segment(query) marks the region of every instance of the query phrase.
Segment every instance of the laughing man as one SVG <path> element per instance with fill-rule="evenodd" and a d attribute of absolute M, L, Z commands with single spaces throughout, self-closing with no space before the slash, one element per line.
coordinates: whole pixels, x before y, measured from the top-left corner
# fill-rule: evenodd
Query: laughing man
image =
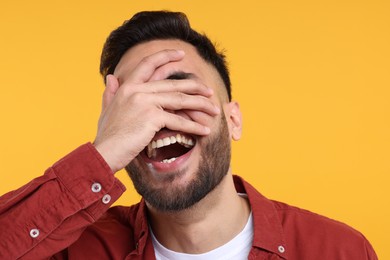
<path fill-rule="evenodd" d="M 301 209 L 267 199 L 240 177 L 232 175 L 230 166 L 231 140 L 240 140 L 242 123 L 239 105 L 232 100 L 229 75 L 224 55 L 219 52 L 207 37 L 192 30 L 184 13 L 158 12 L 140 12 L 110 34 L 103 48 L 100 70 L 106 84 L 96 140 L 92 143 L 84 144 L 49 168 L 44 175 L 15 191 L 3 195 L 0 200 L 0 259 L 210 259 L 297 259 L 302 260 L 377 259 L 372 247 L 362 234 L 341 223 Z M 109 207 L 126 189 L 113 174 L 125 167 L 135 188 L 142 197 L 141 202 L 130 207 Z"/>

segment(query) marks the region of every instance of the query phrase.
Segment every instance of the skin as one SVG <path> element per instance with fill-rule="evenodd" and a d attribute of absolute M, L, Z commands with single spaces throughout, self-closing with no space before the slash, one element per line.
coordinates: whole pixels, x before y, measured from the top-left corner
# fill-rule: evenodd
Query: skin
<path fill-rule="evenodd" d="M 220 112 L 225 114 L 230 139 L 236 140 L 240 138 L 242 125 L 241 114 L 237 102 L 228 102 L 223 82 L 216 70 L 199 56 L 193 46 L 178 40 L 156 40 L 137 45 L 126 52 L 117 66 L 114 75 L 107 76 L 107 84 L 103 97 L 102 111 L 97 134 L 94 145 L 111 168 L 114 173 L 123 168 L 131 162 L 145 168 L 144 176 L 150 184 L 159 187 L 163 185 L 184 185 L 195 176 L 200 161 L 200 154 L 208 136 L 218 132 L 221 122 Z M 219 185 L 202 200 L 188 209 L 171 212 L 162 212 L 147 204 L 151 225 L 154 233 L 161 244 L 174 251 L 188 253 L 204 253 L 225 244 L 241 231 L 248 220 L 250 209 L 248 201 L 238 196 L 234 186 L 230 167 L 228 172 Z M 187 133 L 198 137 L 190 158 L 177 167 L 186 171 L 172 183 L 162 182 L 164 172 L 146 166 L 139 154 L 162 128 Z M 166 80 L 166 78 L 176 72 L 192 73 L 193 78 L 184 80 Z"/>

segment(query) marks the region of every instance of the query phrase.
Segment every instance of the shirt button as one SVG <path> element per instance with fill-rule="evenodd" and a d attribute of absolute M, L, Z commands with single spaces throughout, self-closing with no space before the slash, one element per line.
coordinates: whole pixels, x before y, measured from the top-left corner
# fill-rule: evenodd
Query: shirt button
<path fill-rule="evenodd" d="M 96 182 L 97 183 L 93 183 L 91 187 L 92 192 L 96 193 L 101 191 L 102 187 L 101 184 Z"/>
<path fill-rule="evenodd" d="M 39 231 L 38 229 L 31 229 L 30 232 L 30 236 L 33 238 L 37 238 L 38 237 L 40 232 Z"/>
<path fill-rule="evenodd" d="M 102 201 L 104 204 L 108 204 L 111 200 L 111 196 L 108 194 L 107 194 L 103 196 Z"/>
<path fill-rule="evenodd" d="M 278 251 L 281 253 L 284 253 L 285 252 L 285 248 L 281 245 L 278 247 Z"/>

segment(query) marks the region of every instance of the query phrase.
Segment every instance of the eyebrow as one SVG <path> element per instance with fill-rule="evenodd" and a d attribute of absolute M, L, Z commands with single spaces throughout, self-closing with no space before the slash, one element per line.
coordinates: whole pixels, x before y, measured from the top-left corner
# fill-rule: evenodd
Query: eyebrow
<path fill-rule="evenodd" d="M 176 72 L 167 77 L 167 79 L 175 80 L 179 80 L 195 78 L 196 76 L 192 73 L 187 73 L 179 71 L 180 72 Z"/>

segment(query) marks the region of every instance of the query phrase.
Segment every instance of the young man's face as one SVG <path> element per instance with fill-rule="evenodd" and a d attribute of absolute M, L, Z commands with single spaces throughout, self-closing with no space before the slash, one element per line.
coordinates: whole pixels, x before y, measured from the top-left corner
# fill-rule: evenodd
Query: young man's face
<path fill-rule="evenodd" d="M 166 49 L 184 50 L 185 55 L 182 60 L 164 65 L 156 70 L 150 81 L 161 80 L 168 78 L 176 79 L 187 78 L 196 80 L 213 89 L 215 94 L 209 98 L 224 111 L 218 116 L 214 117 L 199 111 L 173 111 L 179 115 L 194 120 L 211 128 L 211 134 L 205 138 L 167 129 L 163 129 L 156 134 L 149 146 L 134 159 L 126 168 L 137 190 L 145 199 L 150 206 L 163 211 L 175 211 L 187 208 L 199 201 L 217 185 L 229 171 L 230 157 L 230 142 L 231 136 L 229 122 L 229 105 L 227 101 L 227 96 L 223 82 L 215 68 L 203 60 L 197 53 L 195 48 L 191 45 L 178 40 L 156 40 L 137 45 L 126 52 L 118 64 L 113 74 L 123 83 L 142 59 L 150 55 Z"/>

